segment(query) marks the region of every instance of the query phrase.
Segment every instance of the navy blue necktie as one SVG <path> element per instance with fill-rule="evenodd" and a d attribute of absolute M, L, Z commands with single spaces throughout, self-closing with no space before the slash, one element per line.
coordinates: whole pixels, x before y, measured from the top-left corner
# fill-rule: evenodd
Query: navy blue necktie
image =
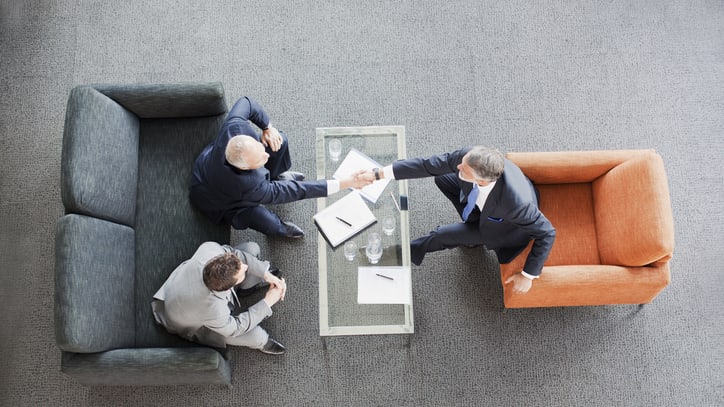
<path fill-rule="evenodd" d="M 469 216 L 475 207 L 479 191 L 477 184 L 473 184 L 473 188 L 468 195 L 467 199 L 467 203 L 462 213 L 462 217 L 463 221 L 467 221 Z"/>

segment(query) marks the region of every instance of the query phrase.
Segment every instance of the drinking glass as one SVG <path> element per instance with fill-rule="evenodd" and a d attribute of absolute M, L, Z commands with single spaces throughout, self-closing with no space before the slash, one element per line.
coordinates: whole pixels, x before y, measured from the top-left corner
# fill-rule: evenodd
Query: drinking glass
<path fill-rule="evenodd" d="M 344 245 L 344 254 L 345 258 L 349 261 L 353 261 L 354 260 L 358 250 L 358 246 L 357 245 L 354 241 L 350 240 L 351 241 L 347 241 Z"/>
<path fill-rule="evenodd" d="M 371 233 L 368 238 L 367 246 L 366 247 L 365 252 L 368 259 L 371 264 L 377 264 L 381 258 L 383 250 L 381 238 L 378 233 Z"/>
<path fill-rule="evenodd" d="M 396 227 L 396 220 L 393 216 L 388 216 L 384 218 L 382 223 L 383 231 L 385 235 L 389 236 L 393 235 L 394 232 Z"/>
<path fill-rule="evenodd" d="M 342 146 L 340 140 L 336 139 L 333 139 L 329 140 L 329 147 L 328 145 L 330 157 L 333 162 L 337 162 L 339 159 L 341 155 L 342 150 Z"/>

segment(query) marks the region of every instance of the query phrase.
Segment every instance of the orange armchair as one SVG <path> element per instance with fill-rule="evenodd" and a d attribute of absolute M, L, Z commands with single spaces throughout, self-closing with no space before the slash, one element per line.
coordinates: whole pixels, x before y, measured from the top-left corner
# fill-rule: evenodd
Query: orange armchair
<path fill-rule="evenodd" d="M 508 153 L 507 158 L 516 163 L 540 190 L 540 208 L 557 230 L 556 240 L 540 276 L 527 294 L 515 294 L 509 285 L 503 285 L 505 308 L 511 308 L 650 303 L 670 282 L 669 261 L 673 253 L 674 243 L 673 219 L 666 175 L 661 157 L 652 150 L 622 150 L 613 151 Z M 511 274 L 521 271 L 531 245 L 510 263 L 501 265 L 500 271 L 503 283 Z"/>

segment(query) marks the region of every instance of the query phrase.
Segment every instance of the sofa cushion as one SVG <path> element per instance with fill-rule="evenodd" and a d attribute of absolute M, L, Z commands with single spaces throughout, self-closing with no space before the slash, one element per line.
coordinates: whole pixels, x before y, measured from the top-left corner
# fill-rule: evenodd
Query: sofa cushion
<path fill-rule="evenodd" d="M 597 180 L 593 184 L 594 203 L 600 256 L 602 263 L 635 267 L 647 265 L 670 256 L 673 250 L 674 240 L 673 221 L 667 179 L 661 157 L 652 151 L 627 160 Z"/>
<path fill-rule="evenodd" d="M 138 118 L 110 99 L 89 86 L 80 86 L 72 89 L 67 106 L 62 150 L 61 173 L 61 183 L 62 199 L 67 212 L 84 214 L 131 226 L 134 226 L 137 181 L 138 139 L 139 128 Z"/>
<path fill-rule="evenodd" d="M 228 243 L 230 238 L 230 226 L 213 223 L 190 204 L 188 197 L 189 184 L 195 159 L 204 147 L 213 140 L 224 117 L 220 115 L 215 117 L 160 119 L 142 119 L 140 129 L 139 166 L 136 237 L 136 346 L 183 346 L 180 337 L 168 334 L 165 330 L 154 323 L 150 305 L 153 295 L 177 266 L 192 256 L 202 242 L 209 241 Z"/>
<path fill-rule="evenodd" d="M 61 218 L 57 225 L 55 255 L 55 332 L 57 345 L 64 351 L 87 353 L 134 346 L 134 250 L 134 231 L 129 227 L 81 215 L 70 214 Z"/>

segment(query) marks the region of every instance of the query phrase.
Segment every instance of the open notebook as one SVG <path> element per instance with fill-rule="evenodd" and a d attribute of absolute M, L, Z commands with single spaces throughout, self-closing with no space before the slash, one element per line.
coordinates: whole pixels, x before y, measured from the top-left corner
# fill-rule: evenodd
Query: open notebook
<path fill-rule="evenodd" d="M 351 191 L 346 196 L 327 207 L 318 213 L 313 217 L 315 224 L 322 235 L 333 248 L 335 248 L 368 227 L 376 222 L 376 218 L 360 195 L 357 191 Z"/>

